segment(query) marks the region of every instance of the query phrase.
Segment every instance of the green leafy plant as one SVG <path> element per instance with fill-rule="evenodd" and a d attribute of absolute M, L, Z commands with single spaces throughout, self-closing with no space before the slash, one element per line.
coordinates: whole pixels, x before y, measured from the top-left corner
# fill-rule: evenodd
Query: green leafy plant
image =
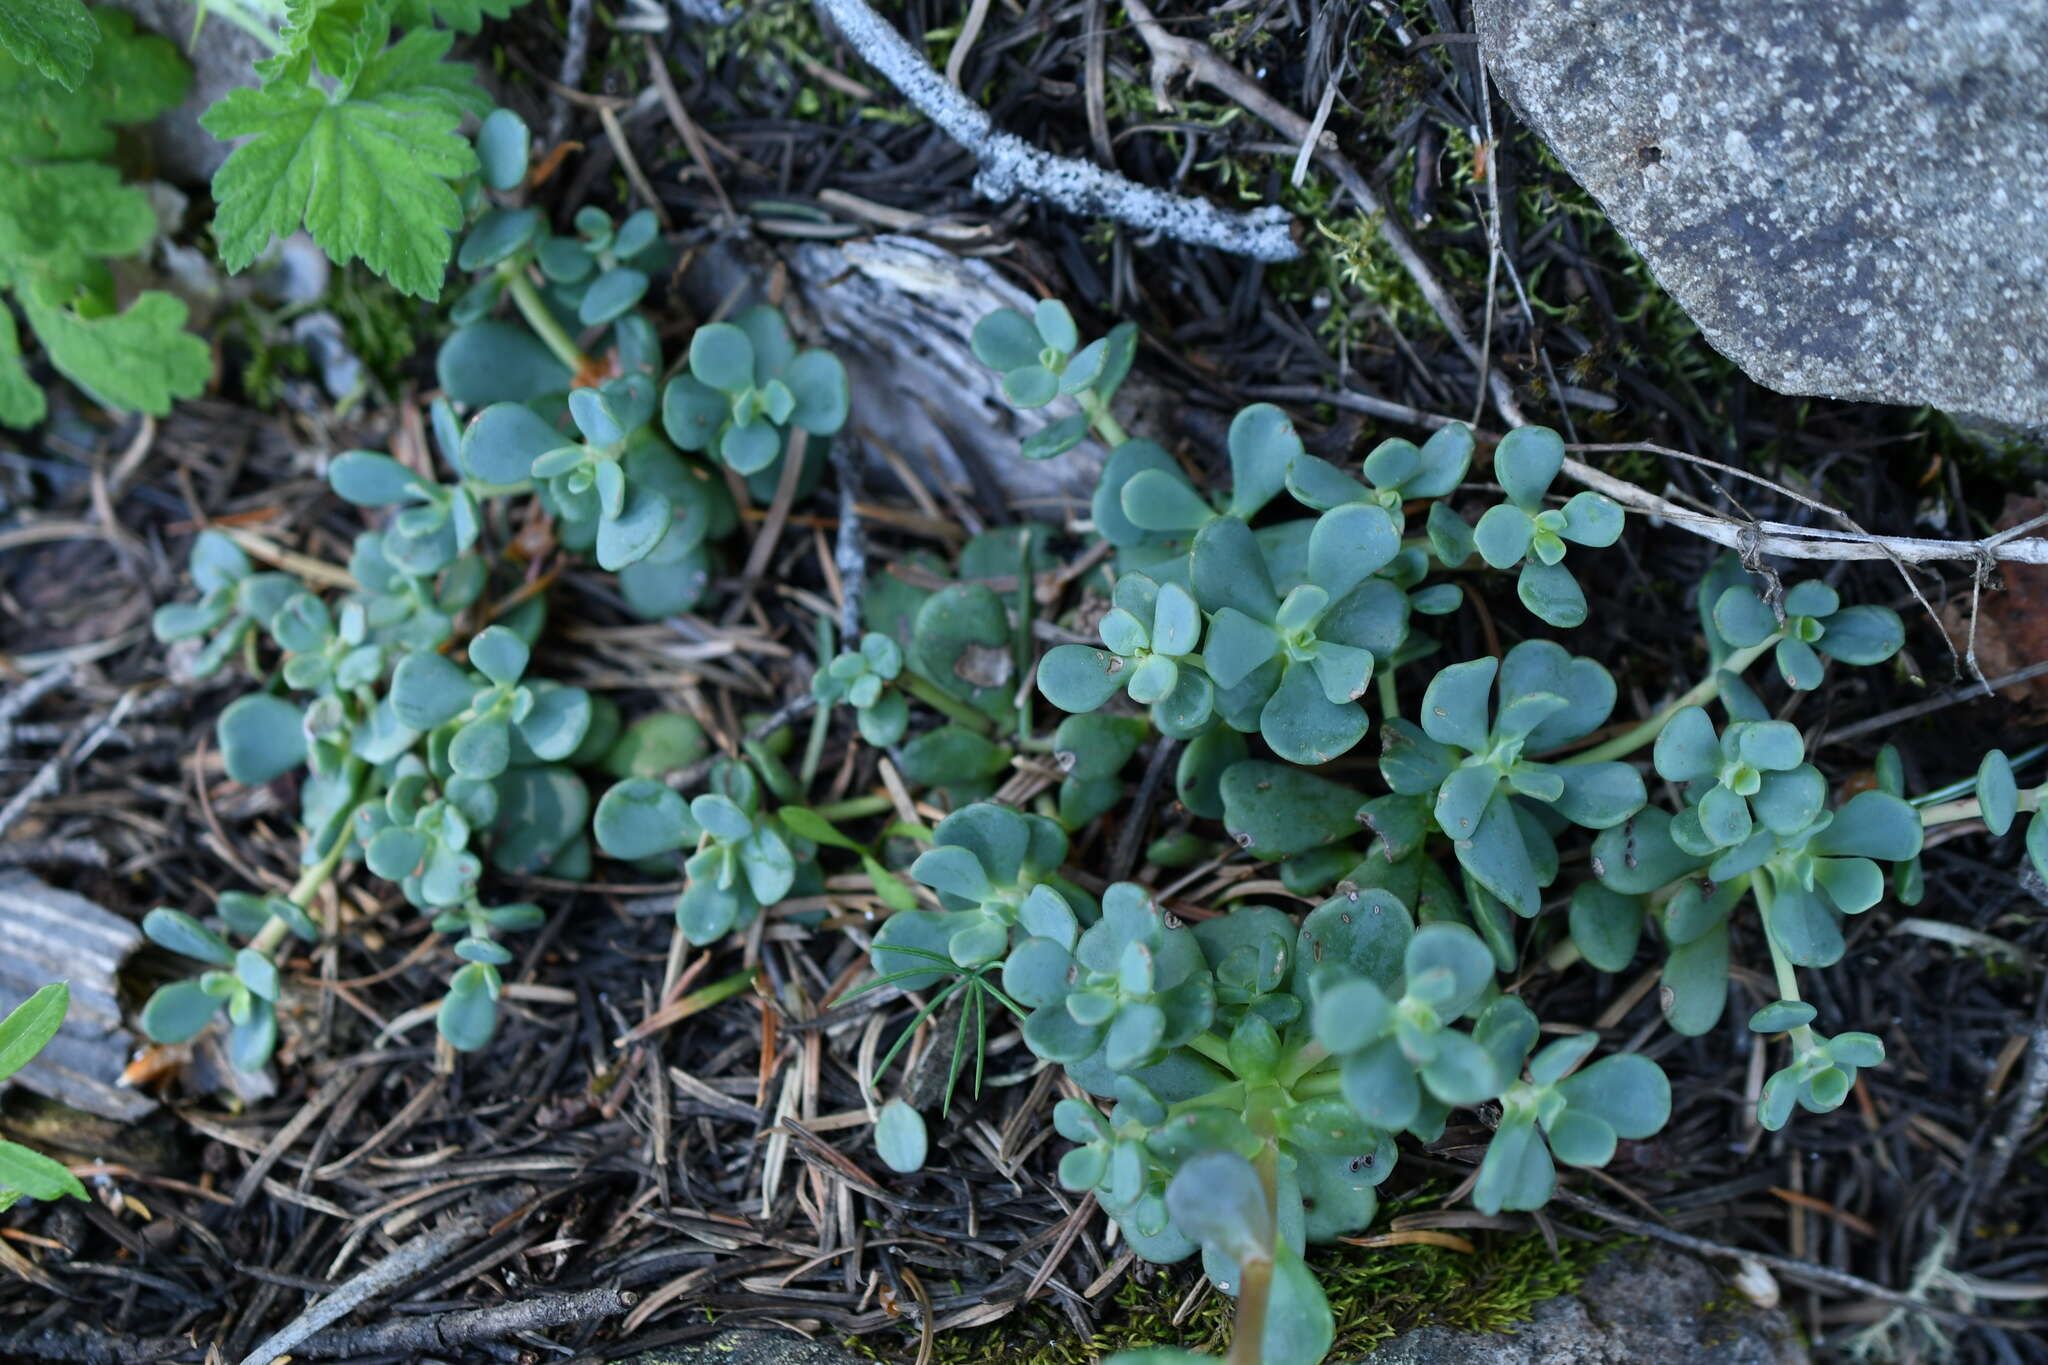
<path fill-rule="evenodd" d="M 681 450 L 707 451 L 742 475 L 757 475 L 775 465 L 785 450 L 790 429 L 827 437 L 845 425 L 850 399 L 845 371 L 838 359 L 823 349 L 796 351 L 780 313 L 761 305 L 740 314 L 732 323 L 715 323 L 698 329 L 691 338 L 688 372 L 671 379 L 662 394 L 664 428 Z"/>
<path fill-rule="evenodd" d="M 483 115 L 489 105 L 469 65 L 446 60 L 455 31 L 475 33 L 485 17 L 504 18 L 521 0 L 207 0 L 194 16 L 234 23 L 273 51 L 255 67 L 261 85 L 231 91 L 201 116 L 206 131 L 225 141 L 241 140 L 214 176 L 214 235 L 223 261 L 232 271 L 246 268 L 277 238 L 304 227 L 337 265 L 358 258 L 405 293 L 438 298 L 480 158 L 458 129 L 464 115 Z M 103 10 L 96 18 L 77 0 L 23 0 L 0 15 L 0 52 L 60 90 L 104 96 L 122 89 L 124 55 L 105 40 L 130 34 L 125 20 Z M 149 325 L 172 332 L 183 322 L 159 307 Z M 60 219 L 95 220 L 83 204 L 68 206 Z M 142 336 L 118 338 L 135 356 L 149 353 Z M 159 107 L 176 104 L 183 86 Z"/>
<path fill-rule="evenodd" d="M 795 883 L 801 840 L 788 835 L 773 814 L 762 810 L 760 781 L 746 765 L 722 759 L 713 766 L 709 791 L 685 803 L 680 795 L 662 783 L 636 778 L 612 787 L 598 804 L 593 827 L 599 846 L 613 856 L 637 861 L 690 849 L 684 868 L 689 883 L 677 901 L 677 920 L 688 940 L 702 945 L 751 926 L 765 908 L 781 900 Z"/>
<path fill-rule="evenodd" d="M 110 160 L 117 126 L 144 122 L 180 102 L 190 73 L 166 40 L 136 33 L 131 18 L 119 11 L 102 11 L 97 22 L 71 0 L 9 9 L 0 27 L 0 221 L 0 287 L 9 290 L 51 366 L 106 406 L 162 415 L 176 398 L 196 396 L 211 374 L 206 343 L 184 331 L 186 305 L 172 294 L 150 289 L 124 302 L 105 262 L 142 253 L 158 234 L 157 216 L 144 189 L 124 183 Z M 43 420 L 48 402 L 27 369 L 13 312 L 0 304 L 0 426 L 27 427 Z"/>
<path fill-rule="evenodd" d="M 1402 1134 L 1433 1140 L 1456 1109 L 1498 1105 L 1499 1121 L 1472 1190 L 1482 1211 L 1541 1208 L 1562 1167 L 1599 1167 L 1670 1118 L 1671 1089 L 1656 1064 L 1577 1031 L 1538 1050 L 1537 1017 L 1501 981 L 1552 938 L 1596 970 L 1626 971 L 1649 938 L 1663 941 L 1666 1015 L 1680 1033 L 1710 1029 L 1729 995 L 1731 917 L 1752 901 L 1780 991 L 1752 1027 L 1787 1039 L 1789 1062 L 1768 1081 L 1758 1116 L 1774 1128 L 1798 1105 L 1825 1113 L 1884 1052 L 1871 1034 L 1815 1032 L 1795 972 L 1840 958 L 1840 916 L 1865 912 L 1883 892 L 1882 862 L 1911 863 L 1925 816 L 1890 791 L 1866 791 L 1834 806 L 1796 728 L 1773 719 L 1741 675 L 1768 653 L 1790 684 L 1811 686 L 1821 652 L 1847 664 L 1881 663 L 1903 643 L 1897 616 L 1802 586 L 1787 594 L 1782 618 L 1722 566 L 1701 590 L 1709 675 L 1644 721 L 1612 727 L 1618 689 L 1604 667 L 1546 639 L 1525 639 L 1493 657 L 1443 663 L 1420 625 L 1460 608 L 1471 561 L 1516 573 L 1516 596 L 1546 626 L 1572 628 L 1589 614 L 1566 554 L 1615 543 L 1622 509 L 1598 493 L 1552 494 L 1566 451 L 1555 432 L 1525 427 L 1491 452 L 1505 499 L 1469 524 L 1454 505 L 1476 452 L 1472 432 L 1449 426 L 1422 445 L 1385 441 L 1354 472 L 1307 454 L 1279 409 L 1249 407 L 1230 425 L 1230 486 L 1206 491 L 1157 445 L 1127 436 L 1093 386 L 1112 338 L 1085 346 L 1064 307 L 987 318 L 975 343 L 1020 408 L 1073 397 L 1082 411 L 1060 428 L 1067 446 L 1092 433 L 1110 447 L 1092 504 L 1095 529 L 1115 551 L 1105 607 L 1086 618 L 1103 645 L 1058 644 L 1037 661 L 1037 692 L 1069 715 L 1052 745 L 1083 778 L 1047 809 L 1074 830 L 1114 807 L 1118 772 L 1151 733 L 1183 744 L 1175 787 L 1190 818 L 1219 821 L 1249 857 L 1276 861 L 1289 889 L 1326 897 L 1302 919 L 1247 900 L 1188 920 L 1168 913 L 1142 885 L 1114 882 L 1096 904 L 1065 883 L 1051 824 L 984 802 L 955 810 L 911 870 L 943 906 L 892 915 L 873 939 L 876 976 L 916 990 L 983 977 L 995 964 L 1027 1045 L 1095 1099 L 1059 1104 L 1063 1184 L 1093 1194 L 1141 1256 L 1170 1262 L 1200 1250 L 1212 1280 L 1239 1299 L 1237 1359 L 1319 1361 L 1332 1339 L 1329 1312 L 1302 1257 L 1308 1245 L 1366 1225 Z M 994 679 L 1012 628 L 999 598 L 961 589 L 940 624 L 918 612 L 909 658 L 933 681 Z M 1940 810 L 2002 830 L 2039 800 L 1988 760 L 1975 798 Z M 1352 751 L 1377 727 L 1381 795 L 1311 771 Z M 1591 856 L 1552 929 L 1544 907 L 1576 840 Z M 1644 759 L 1676 800 L 1652 802 Z"/>
<path fill-rule="evenodd" d="M 1670 1120 L 1672 1091 L 1660 1067 L 1576 1020 L 1539 1021 L 1520 991 L 1536 960 L 1615 973 L 1661 959 L 1662 1008 L 1675 1033 L 1704 1034 L 1726 1013 L 1738 953 L 1759 942 L 1777 991 L 1749 1020 L 1781 1057 L 1757 1109 L 1765 1126 L 1836 1108 L 1885 1053 L 1875 1034 L 1825 1031 L 1797 976 L 1842 958 L 1842 921 L 1915 884 L 1924 828 L 1974 818 L 2001 836 L 2043 803 L 1995 753 L 1968 783 L 1909 802 L 1898 758 L 1879 758 L 1877 788 L 1841 798 L 1758 691 L 1816 684 L 1822 663 L 1880 664 L 1904 642 L 1897 615 L 1805 584 L 1770 605 L 1725 561 L 1699 585 L 1705 675 L 1644 715 L 1614 720 L 1620 692 L 1606 666 L 1508 622 L 1504 647 L 1461 659 L 1430 632 L 1508 570 L 1531 618 L 1559 631 L 1585 621 L 1587 600 L 1565 558 L 1614 544 L 1622 512 L 1597 493 L 1553 493 L 1566 453 L 1556 433 L 1525 427 L 1486 451 L 1467 427 L 1378 444 L 1357 467 L 1309 456 L 1285 411 L 1258 403 L 1232 419 L 1223 487 L 1123 429 L 1110 408 L 1136 348 L 1127 325 L 1089 343 L 1059 303 L 984 319 L 973 344 L 1020 408 L 1072 403 L 1023 453 L 1038 458 L 1095 438 L 1110 448 L 1090 504 L 1100 570 L 1062 579 L 1052 526 L 1000 527 L 868 584 L 856 623 L 818 620 L 810 692 L 714 753 L 695 721 L 667 714 L 628 723 L 616 704 L 545 677 L 547 597 L 504 563 L 505 503 L 524 498 L 561 549 L 616 573 L 624 604 L 643 617 L 694 608 L 712 588 L 718 540 L 737 524 L 729 482 L 762 499 L 813 487 L 852 396 L 836 359 L 799 348 L 781 315 L 754 307 L 697 330 L 674 376 L 642 306 L 669 251 L 648 217 L 579 212 L 565 237 L 519 200 L 532 138 L 502 110 L 477 135 L 483 194 L 456 261 L 474 277 L 440 357 L 432 470 L 366 451 L 332 460 L 329 483 L 378 523 L 357 540 L 346 593 L 313 593 L 211 532 L 192 551 L 197 601 L 162 608 L 157 627 L 209 671 L 237 658 L 267 683 L 221 713 L 219 744 L 231 778 L 262 783 L 302 770 L 303 876 L 288 892 L 223 894 L 216 925 L 166 909 L 145 923 L 152 939 L 204 965 L 151 1000 L 144 1025 L 168 1038 L 223 1026 L 236 1061 L 258 1066 L 276 1047 L 286 941 L 318 937 L 313 897 L 345 865 L 388 879 L 451 941 L 455 966 L 437 1020 L 457 1048 L 491 1041 L 512 953 L 500 939 L 543 922 L 542 908 L 489 895 L 492 870 L 585 879 L 599 854 L 680 882 L 676 932 L 700 946 L 858 904 L 872 975 L 849 992 L 902 991 L 915 1008 L 873 1073 L 879 1079 L 927 1024 L 953 1035 L 942 1108 L 981 1070 L 993 1018 L 1073 1087 L 1055 1109 L 1064 1186 L 1093 1196 L 1139 1256 L 1166 1263 L 1194 1257 L 1238 1306 L 1239 1358 L 1314 1365 L 1335 1339 L 1310 1248 L 1368 1227 L 1404 1140 L 1437 1141 L 1460 1111 L 1494 1128 L 1470 1190 L 1481 1211 L 1540 1209 L 1572 1171 L 1599 1168 Z M 1163 900 L 1135 856 L 1162 865 L 1272 863 L 1305 915 L 1264 902 L 1262 879 L 1217 906 Z M 887 789 L 813 803 L 832 727 L 888 754 Z M 875 1096 L 874 1153 L 893 1172 L 921 1170 L 936 1137 L 907 1099 Z M 1144 755 L 1146 791 L 1173 775 L 1164 831 L 1124 829 L 1127 768 Z M 1485 453 L 1506 498 L 1467 521 L 1470 469 Z M 1041 620 L 1051 593 L 1074 584 L 1079 600 L 1065 619 Z M 2036 814 L 2024 839 L 2048 866 L 2048 827 Z M 707 1001 L 749 986 L 750 970 L 704 989 Z M 1768 655 L 1777 678 L 1744 680 Z"/>
<path fill-rule="evenodd" d="M 854 709 L 860 735 L 868 743 L 885 749 L 902 741 L 909 722 L 909 703 L 903 691 L 889 686 L 902 675 L 903 650 L 892 638 L 870 631 L 862 637 L 858 649 L 841 652 L 813 677 L 812 695 L 824 706 L 843 702 Z"/>
<path fill-rule="evenodd" d="M 541 374 L 523 401 L 483 400 L 465 423 L 445 398 L 429 409 L 437 469 L 415 468 L 379 451 L 346 451 L 328 464 L 328 484 L 377 524 L 355 538 L 346 591 L 331 599 L 286 573 L 261 572 L 227 533 L 208 530 L 195 539 L 189 563 L 199 599 L 158 608 L 158 638 L 197 646 L 189 668 L 206 675 L 237 659 L 268 683 L 222 710 L 216 736 L 229 778 L 256 785 L 301 772 L 302 876 L 281 894 L 222 893 L 212 923 L 167 906 L 144 919 L 150 938 L 205 968 L 156 992 L 143 1011 L 143 1027 L 161 1041 L 187 1041 L 220 1021 L 235 1065 L 260 1068 L 277 1049 L 282 953 L 290 939 L 318 940 L 313 900 L 338 871 L 356 865 L 390 882 L 451 941 L 457 965 L 436 1015 L 441 1034 L 460 1050 L 484 1046 L 494 1034 L 511 952 L 501 940 L 545 923 L 538 905 L 489 899 L 490 871 L 584 878 L 596 849 L 636 863 L 687 852 L 677 918 L 685 935 L 705 943 L 747 926 L 788 894 L 820 889 L 813 842 L 768 811 L 757 767 L 722 759 L 710 767 L 709 790 L 689 801 L 657 779 L 700 757 L 704 736 L 687 717 L 653 716 L 626 727 L 615 703 L 545 677 L 534 657 L 547 623 L 547 595 L 522 588 L 523 565 L 508 559 L 495 504 L 524 499 L 550 515 L 559 546 L 617 571 L 628 606 L 651 618 L 694 606 L 709 580 L 711 541 L 737 523 L 723 483 L 673 448 L 656 429 L 659 349 L 636 292 L 595 321 L 617 374 L 572 388 L 589 357 Z M 518 306 L 553 239 L 530 235 L 504 256 L 483 253 L 493 290 L 448 343 L 476 350 L 488 307 L 509 294 L 521 319 L 562 340 L 562 310 L 587 309 L 589 290 Z M 583 240 L 566 244 L 586 263 L 658 255 L 651 216 L 613 230 L 609 219 L 580 215 Z M 530 145 L 522 125 L 501 114 L 478 133 L 492 183 L 517 183 Z M 793 780 L 767 747 L 748 748 L 773 783 Z M 470 237 L 502 231 L 505 209 L 489 208 Z M 760 335 L 784 335 L 782 320 L 753 314 Z M 902 887 L 864 848 L 877 885 Z M 802 814 L 840 842 L 827 810 Z M 598 798 L 590 783 L 618 777 Z"/>
<path fill-rule="evenodd" d="M 5 1081 L 29 1063 L 57 1033 L 69 1008 L 68 986 L 58 982 L 39 989 L 0 1020 L 0 1081 Z M 44 1201 L 67 1196 L 83 1200 L 89 1197 L 78 1179 L 61 1163 L 17 1143 L 0 1139 L 0 1211 L 4 1211 L 24 1197 Z"/>

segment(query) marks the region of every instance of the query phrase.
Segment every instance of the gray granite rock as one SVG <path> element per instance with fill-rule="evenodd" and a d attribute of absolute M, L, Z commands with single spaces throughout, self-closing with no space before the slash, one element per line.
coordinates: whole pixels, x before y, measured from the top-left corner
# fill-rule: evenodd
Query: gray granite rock
<path fill-rule="evenodd" d="M 1528 1322 L 1511 1333 L 1470 1333 L 1429 1326 L 1405 1334 L 1368 1355 L 1362 1365 L 1650 1365 L 1805 1365 L 1809 1357 L 1783 1313 L 1755 1308 L 1729 1292 L 1723 1279 L 1703 1263 L 1660 1247 L 1634 1247 L 1618 1253 L 1597 1266 L 1574 1293 L 1535 1304 Z"/>
<path fill-rule="evenodd" d="M 809 1339 L 792 1333 L 738 1329 L 722 1333 L 700 1343 L 658 1348 L 620 1359 L 616 1365 L 874 1365 L 868 1358 L 857 1355 L 828 1338 Z"/>
<path fill-rule="evenodd" d="M 1783 392 L 1920 404 L 2018 426 L 2048 426 L 2048 53 L 2048 0 L 1834 0 L 1819 6 L 1771 0 L 1476 0 L 1476 23 L 1490 70 L 1511 101 L 1598 202 L 1715 346 L 1760 382 Z"/>

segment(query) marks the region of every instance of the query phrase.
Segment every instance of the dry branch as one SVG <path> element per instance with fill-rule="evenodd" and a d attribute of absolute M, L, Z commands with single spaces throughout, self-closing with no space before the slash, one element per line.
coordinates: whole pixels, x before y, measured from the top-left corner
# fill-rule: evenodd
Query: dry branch
<path fill-rule="evenodd" d="M 1275 204 L 1242 214 L 1224 211 L 1207 202 L 1135 184 L 1090 162 L 1054 155 L 995 127 L 990 116 L 937 73 L 917 50 L 863 0 L 814 0 L 814 5 L 867 62 L 889 80 L 917 108 L 977 159 L 979 168 L 973 185 L 978 193 L 997 202 L 1029 197 L 1081 215 L 1103 215 L 1143 232 L 1157 232 L 1175 240 L 1266 261 L 1291 261 L 1301 254 L 1290 233 L 1291 215 Z"/>
<path fill-rule="evenodd" d="M 2048 565 L 2048 538 L 2020 538 L 2022 527 L 1974 541 L 1953 541 L 1879 535 L 1766 521 L 1748 523 L 1685 508 L 1660 496 L 1568 457 L 1562 469 L 1568 477 L 1633 509 L 1669 520 L 1694 534 L 1731 548 L 1805 560 L 1890 560 L 1914 565 L 1944 560 L 1995 561 Z"/>

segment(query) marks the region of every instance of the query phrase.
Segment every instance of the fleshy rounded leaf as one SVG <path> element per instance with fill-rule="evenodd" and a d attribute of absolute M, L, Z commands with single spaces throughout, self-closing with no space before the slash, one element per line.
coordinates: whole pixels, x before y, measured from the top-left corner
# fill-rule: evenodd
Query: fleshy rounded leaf
<path fill-rule="evenodd" d="M 928 1153 L 928 1137 L 925 1123 L 918 1111 L 900 1099 L 892 1099 L 881 1107 L 874 1126 L 874 1136 L 877 1153 L 890 1169 L 900 1174 L 910 1174 L 922 1169 Z"/>
<path fill-rule="evenodd" d="M 280 697 L 257 693 L 239 698 L 222 712 L 215 726 L 224 764 L 230 778 L 245 785 L 260 785 L 281 776 L 306 762 L 306 740 L 301 709 Z"/>

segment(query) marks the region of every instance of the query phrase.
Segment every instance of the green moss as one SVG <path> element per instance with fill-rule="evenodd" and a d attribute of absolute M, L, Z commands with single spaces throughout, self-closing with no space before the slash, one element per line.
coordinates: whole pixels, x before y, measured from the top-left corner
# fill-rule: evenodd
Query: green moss
<path fill-rule="evenodd" d="M 376 377 L 388 386 L 396 386 L 405 362 L 418 350 L 420 336 L 435 323 L 423 307 L 356 262 L 336 272 L 324 306 L 335 314 L 350 349 Z"/>
<path fill-rule="evenodd" d="M 1356 1360 L 1374 1347 L 1416 1327 L 1434 1324 L 1468 1332 L 1508 1332 L 1527 1320 L 1534 1304 L 1575 1290 L 1595 1263 L 1613 1250 L 1614 1242 L 1564 1241 L 1555 1256 L 1541 1236 L 1508 1237 L 1481 1233 L 1471 1236 L 1477 1250 L 1469 1254 L 1428 1244 L 1375 1249 L 1338 1246 L 1311 1248 L 1310 1261 L 1320 1276 L 1338 1325 L 1331 1360 Z M 1221 1355 L 1227 1349 L 1233 1301 L 1213 1292 L 1178 1326 L 1171 1319 L 1194 1280 L 1193 1263 L 1128 1279 L 1118 1288 L 1101 1330 L 1091 1339 L 1076 1338 L 1065 1315 L 1040 1302 L 984 1328 L 944 1334 L 935 1342 L 934 1365 L 1089 1365 L 1119 1350 L 1147 1345 L 1169 1345 Z M 900 1352 L 900 1342 L 874 1337 L 856 1339 L 853 1348 L 878 1359 L 894 1359 Z M 1442 1192 L 1433 1190 L 1385 1206 L 1388 1214 L 1434 1206 Z"/>
<path fill-rule="evenodd" d="M 757 4 L 727 0 L 727 7 L 739 15 L 729 25 L 697 27 L 706 65 L 715 68 L 732 61 L 744 69 L 744 77 L 727 83 L 739 98 L 761 110 L 780 110 L 785 98 L 789 99 L 788 117 L 839 125 L 854 116 L 871 117 L 879 111 L 858 107 L 848 94 L 807 78 L 807 61 L 829 68 L 837 65 L 811 5 L 800 0 L 765 0 Z M 866 80 L 865 71 L 854 74 Z"/>

